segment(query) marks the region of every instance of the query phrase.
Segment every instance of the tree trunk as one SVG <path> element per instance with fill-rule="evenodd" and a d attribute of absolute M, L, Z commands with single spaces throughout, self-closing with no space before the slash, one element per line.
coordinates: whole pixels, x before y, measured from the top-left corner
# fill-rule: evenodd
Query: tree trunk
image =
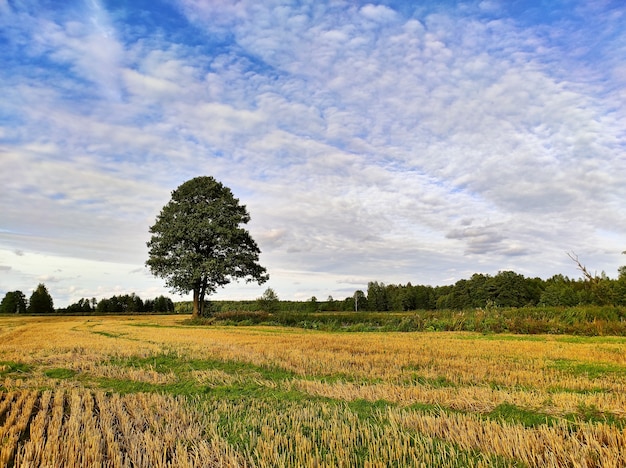
<path fill-rule="evenodd" d="M 199 310 L 200 316 L 204 317 L 205 315 L 204 307 L 205 307 L 206 282 L 206 279 L 203 278 L 201 282 L 200 290 L 199 295 Z"/>
<path fill-rule="evenodd" d="M 199 288 L 194 288 L 193 291 L 193 306 L 192 319 L 196 319 L 200 317 L 200 293 Z"/>

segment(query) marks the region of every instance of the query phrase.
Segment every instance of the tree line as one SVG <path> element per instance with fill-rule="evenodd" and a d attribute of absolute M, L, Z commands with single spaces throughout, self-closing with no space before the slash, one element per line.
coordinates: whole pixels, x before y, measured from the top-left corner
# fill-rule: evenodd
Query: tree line
<path fill-rule="evenodd" d="M 224 313 L 261 311 L 271 313 L 349 312 L 354 311 L 370 312 L 409 311 L 423 310 L 428 311 L 532 307 L 570 307 L 590 305 L 605 306 L 626 306 L 626 267 L 620 267 L 618 279 L 611 279 L 605 274 L 577 279 L 558 274 L 545 280 L 537 277 L 527 277 L 512 271 L 502 271 L 494 275 L 475 273 L 468 279 L 462 279 L 451 285 L 438 286 L 403 284 L 387 284 L 377 281 L 369 282 L 365 291 L 359 289 L 351 296 L 337 300 L 330 296 L 325 300 L 319 300 L 314 296 L 305 301 L 280 300 L 274 289 L 268 288 L 262 296 L 255 300 L 224 300 L 207 302 L 204 308 L 206 316 Z M 178 302 L 175 307 L 178 313 L 192 313 L 191 302 Z"/>
<path fill-rule="evenodd" d="M 40 283 L 32 293 L 28 300 L 23 292 L 19 290 L 7 292 L 0 303 L 0 313 L 52 313 L 55 311 L 52 298 L 44 284 Z"/>
<path fill-rule="evenodd" d="M 60 313 L 77 314 L 106 313 L 172 313 L 176 310 L 173 301 L 169 298 L 161 295 L 153 299 L 142 300 L 136 293 L 117 295 L 99 300 L 82 298 L 64 308 L 54 308 L 53 300 L 44 284 L 40 283 L 27 301 L 25 294 L 19 290 L 7 292 L 0 303 L 0 313 L 9 314 L 21 314 L 25 313 L 32 314 Z"/>
<path fill-rule="evenodd" d="M 403 284 L 387 284 L 377 281 L 368 282 L 366 291 L 358 290 L 352 295 L 342 300 L 336 300 L 331 296 L 321 301 L 314 296 L 306 301 L 281 301 L 274 290 L 269 288 L 255 301 L 222 301 L 206 302 L 205 315 L 226 312 L 264 311 L 269 313 L 282 312 L 378 311 L 453 310 L 484 308 L 559 307 L 570 307 L 586 305 L 604 305 L 626 306 L 626 266 L 618 268 L 619 275 L 617 279 L 611 279 L 604 273 L 597 275 L 584 274 L 584 278 L 574 279 L 558 274 L 546 280 L 536 277 L 532 278 L 510 271 L 502 271 L 495 275 L 477 273 L 452 285 L 439 286 Z M 0 305 L 0 313 L 152 313 L 192 313 L 192 303 L 181 302 L 176 304 L 169 298 L 161 296 L 151 299 L 143 300 L 134 293 L 114 296 L 100 300 L 83 298 L 65 308 L 56 309 L 45 285 L 41 282 L 28 299 L 21 291 L 7 292 Z"/>
<path fill-rule="evenodd" d="M 536 277 L 529 277 L 510 271 L 502 271 L 494 276 L 476 273 L 468 279 L 461 279 L 452 285 L 440 286 L 413 285 L 409 282 L 405 285 L 387 285 L 376 281 L 368 283 L 367 294 L 357 291 L 352 298 L 346 298 L 344 310 L 393 311 L 461 309 L 499 307 L 508 307 L 517 308 L 531 306 L 557 306 L 568 307 L 580 305 L 626 305 L 626 268 L 622 267 L 618 278 L 612 279 L 603 274 L 599 276 L 594 276 L 592 281 L 588 279 L 572 279 L 559 273 L 546 280 Z"/>

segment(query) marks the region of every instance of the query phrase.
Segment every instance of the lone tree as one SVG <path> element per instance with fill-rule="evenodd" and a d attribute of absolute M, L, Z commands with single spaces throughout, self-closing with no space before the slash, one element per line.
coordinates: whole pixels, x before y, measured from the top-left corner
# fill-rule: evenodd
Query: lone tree
<path fill-rule="evenodd" d="M 37 287 L 32 293 L 28 302 L 27 313 L 54 313 L 54 309 L 53 300 L 47 289 L 43 283 L 40 283 Z"/>
<path fill-rule="evenodd" d="M 278 295 L 276 293 L 272 288 L 267 288 L 263 294 L 258 300 L 258 305 L 261 310 L 269 313 L 273 313 L 278 312 L 279 308 L 280 308 Z"/>
<path fill-rule="evenodd" d="M 204 298 L 234 280 L 245 278 L 247 282 L 255 281 L 260 285 L 269 279 L 266 269 L 258 264 L 260 250 L 248 232 L 240 226 L 249 222 L 250 217 L 245 206 L 240 204 L 229 189 L 210 176 L 193 178 L 179 186 L 172 194 L 170 202 L 164 206 L 150 230 L 152 237 L 148 243 L 149 257 L 146 264 L 154 275 L 165 279 L 167 286 L 177 293 L 186 294 L 193 291 L 193 318 L 204 316 Z"/>

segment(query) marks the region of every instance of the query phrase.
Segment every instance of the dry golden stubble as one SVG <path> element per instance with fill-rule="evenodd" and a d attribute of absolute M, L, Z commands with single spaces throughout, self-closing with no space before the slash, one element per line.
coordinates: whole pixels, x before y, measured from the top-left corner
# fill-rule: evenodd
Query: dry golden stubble
<path fill-rule="evenodd" d="M 565 466 L 578 467 L 626 467 L 626 430 L 605 424 L 594 424 L 580 423 L 573 429 L 569 423 L 564 422 L 554 425 L 544 425 L 534 428 L 527 428 L 521 425 L 492 421 L 486 421 L 474 415 L 459 414 L 441 415 L 428 415 L 395 409 L 391 409 L 386 413 L 392 423 L 458 444 L 463 449 L 476 449 L 490 453 L 522 461 L 531 467 L 549 467 L 560 468 Z"/>
<path fill-rule="evenodd" d="M 186 354 L 194 356 L 247 362 L 252 364 L 277 366 L 303 376 L 348 373 L 355 378 L 388 380 L 405 378 L 417 373 L 430 377 L 442 376 L 455 383 L 495 383 L 503 385 L 525 385 L 547 387 L 559 385 L 568 374 L 550 367 L 555 360 L 585 360 L 620 365 L 624 358 L 622 353 L 598 349 L 592 345 L 576 343 L 562 343 L 546 337 L 546 341 L 524 341 L 459 339 L 469 335 L 461 333 L 388 333 L 353 334 L 294 331 L 269 335 L 254 329 L 230 328 L 195 329 L 191 332 L 178 329 L 168 331 L 167 341 Z M 137 333 L 147 334 L 145 329 Z"/>
<path fill-rule="evenodd" d="M 5 411 L 5 416 L 4 423 L 0 428 L 0 466 L 7 466 L 14 456 L 17 444 L 23 432 L 26 428 L 29 422 L 36 402 L 38 398 L 37 392 L 31 391 L 24 391 L 17 395 L 16 399 L 11 401 Z"/>
<path fill-rule="evenodd" d="M 538 341 L 525 341 L 524 337 L 494 336 L 485 337 L 461 333 L 379 333 L 357 334 L 310 332 L 272 328 L 180 328 L 172 317 L 106 318 L 92 321 L 76 318 L 44 321 L 52 335 L 40 340 L 35 339 L 40 321 L 15 322 L 11 329 L 1 328 L 3 337 L 10 336 L 9 342 L 0 344 L 0 361 L 32 364 L 33 371 L 10 373 L 10 364 L 3 364 L 5 388 L 18 389 L 52 386 L 52 380 L 42 378 L 42 370 L 59 367 L 95 375 L 99 372 L 125 379 L 135 370 L 134 379 L 150 378 L 151 369 L 126 368 L 121 364 L 125 358 L 146 358 L 159 354 L 178 355 L 180 359 L 200 359 L 242 362 L 264 367 L 279 367 L 306 378 L 294 379 L 284 382 L 213 370 L 190 372 L 196 382 L 212 385 L 232 385 L 252 379 L 260 385 L 293 387 L 309 393 L 347 400 L 361 398 L 373 400 L 384 399 L 408 404 L 416 401 L 487 412 L 503 402 L 558 415 L 576 411 L 579 404 L 623 416 L 624 402 L 624 375 L 619 372 L 624 360 L 624 345 L 617 341 L 598 344 L 584 340 L 555 337 L 533 337 Z M 62 438 L 63 412 L 56 403 L 59 390 L 55 390 L 50 412 L 47 443 Z M 213 450 L 216 442 L 212 439 L 192 446 L 185 453 L 175 445 L 171 452 L 183 463 L 204 450 Z M 588 444 L 614 444 L 613 433 L 590 431 Z M 69 379 L 58 381 L 55 388 L 64 387 L 68 395 L 81 389 L 74 388 L 79 382 Z M 156 446 L 158 441 L 172 445 L 165 435 L 164 442 L 156 436 L 143 442 L 142 448 Z M 276 431 L 269 431 L 260 446 L 267 445 L 268 453 L 277 448 L 269 440 Z M 117 451 L 123 443 L 114 436 L 102 439 Z M 50 450 L 50 465 L 55 467 L 60 455 Z M 131 416 L 125 427 L 133 427 Z M 320 381 L 321 376 L 329 376 L 328 381 Z M 506 444 L 506 438 L 501 438 L 499 444 Z M 122 453 L 135 453 L 129 448 Z M 584 372 L 587 364 L 592 372 Z M 148 405 L 142 411 L 152 411 Z M 94 423 L 87 418 L 87 426 Z"/>
<path fill-rule="evenodd" d="M 529 410 L 557 416 L 576 414 L 581 407 L 590 407 L 599 412 L 612 414 L 617 417 L 626 417 L 626 393 L 600 393 L 580 394 L 569 392 L 545 392 L 537 390 L 501 390 L 483 386 L 462 386 L 436 387 L 421 384 L 402 386 L 385 383 L 370 384 L 346 382 L 336 382 L 330 383 L 313 380 L 295 379 L 289 382 L 293 388 L 311 395 L 350 401 L 362 399 L 373 402 L 383 400 L 407 406 L 414 404 L 436 405 L 462 411 L 489 413 L 501 404 L 511 404 Z"/>
<path fill-rule="evenodd" d="M 34 391 L 24 391 L 14 394 L 0 394 L 0 401 L 10 400 L 10 411 L 20 415 L 11 419 L 0 442 L 0 459 L 5 467 L 10 461 L 15 467 L 49 466 L 80 467 L 144 467 L 245 466 L 242 458 L 213 430 L 208 432 L 204 430 L 205 417 L 181 399 L 154 394 L 114 395 L 75 389 L 70 391 L 45 392 L 40 396 Z"/>
<path fill-rule="evenodd" d="M 229 401 L 217 401 L 205 404 L 204 414 L 216 414 L 228 418 L 229 429 L 246 441 L 246 457 L 254 467 L 306 467 L 365 466 L 376 467 L 399 466 L 414 467 L 445 466 L 492 466 L 491 454 L 459 450 L 453 446 L 395 424 L 383 422 L 385 415 L 380 412 L 364 419 L 344 405 L 315 402 L 285 403 L 277 406 L 261 401 L 240 403 Z"/>
<path fill-rule="evenodd" d="M 34 319 L 28 317 L 21 326 L 12 326 L 20 335 L 13 337 L 12 345 L 0 347 L 0 359 L 31 363 L 47 367 L 65 367 L 95 376 L 159 383 L 173 382 L 174 374 L 154 372 L 150 369 L 134 369 L 108 364 L 111 357 L 142 357 L 175 352 L 183 359 L 191 358 L 243 362 L 259 366 L 275 366 L 305 377 L 346 375 L 350 380 L 386 384 L 403 394 L 412 382 L 438 381 L 458 387 L 486 387 L 521 395 L 538 393 L 534 400 L 556 402 L 557 411 L 567 411 L 581 402 L 618 413 L 626 385 L 624 374 L 577 375 L 555 366 L 555 362 L 588 362 L 605 366 L 620 366 L 624 359 L 626 347 L 620 343 L 566 342 L 560 337 L 534 337 L 488 336 L 464 333 L 327 333 L 266 327 L 254 328 L 218 328 L 180 327 L 175 316 L 144 317 L 113 317 L 86 319 L 82 317 Z M 192 375 L 202 382 L 214 379 L 199 372 Z M 14 377 L 12 386 L 24 385 L 24 379 Z M 41 327 L 56 338 L 39 336 Z"/>

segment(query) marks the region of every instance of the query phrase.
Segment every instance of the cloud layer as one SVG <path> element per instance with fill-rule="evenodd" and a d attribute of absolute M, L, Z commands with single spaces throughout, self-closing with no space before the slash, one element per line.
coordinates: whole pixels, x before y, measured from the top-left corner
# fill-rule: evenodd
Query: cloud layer
<path fill-rule="evenodd" d="M 230 187 L 252 213 L 250 229 L 259 244 L 274 287 L 281 298 L 342 297 L 372 281 L 446 284 L 478 272 L 493 274 L 506 268 L 531 276 L 577 275 L 565 253 L 574 249 L 589 266 L 615 274 L 626 237 L 625 67 L 620 59 L 626 52 L 626 13 L 620 3 L 556 2 L 539 11 L 535 2 L 435 2 L 418 7 L 392 2 L 203 2 L 183 0 L 171 6 L 157 3 L 117 6 L 95 1 L 46 10 L 34 2 L 0 3 L 1 78 L 0 129 L 0 290 L 31 289 L 44 277 L 60 303 L 119 290 L 147 296 L 165 291 L 143 270 L 149 226 L 176 186 L 197 175 L 212 175 Z M 230 286 L 220 297 L 258 297 L 261 288 Z"/>

